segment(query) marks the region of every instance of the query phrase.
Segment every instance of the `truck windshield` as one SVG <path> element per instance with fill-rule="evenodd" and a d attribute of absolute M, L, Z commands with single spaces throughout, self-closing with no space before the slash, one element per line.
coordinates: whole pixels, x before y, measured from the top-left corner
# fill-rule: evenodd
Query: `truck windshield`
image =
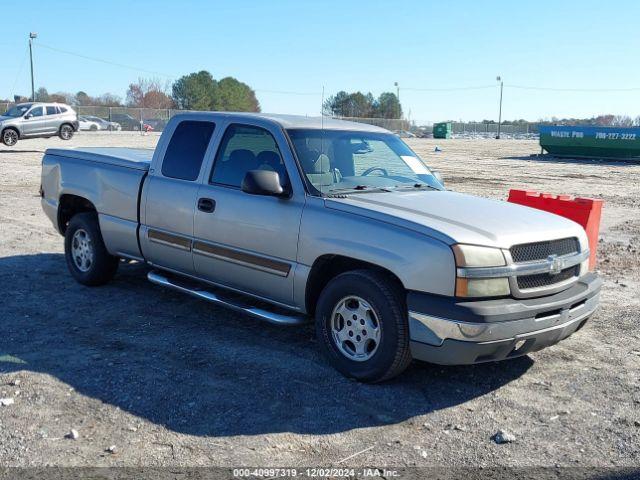
<path fill-rule="evenodd" d="M 29 109 L 31 106 L 31 104 L 28 104 L 24 105 L 17 105 L 9 109 L 4 113 L 3 112 L 3 116 L 16 118 L 21 116 L 25 114 Z"/>
<path fill-rule="evenodd" d="M 387 191 L 391 189 L 407 187 L 428 187 L 440 190 L 444 188 L 438 181 L 420 158 L 399 138 L 393 134 L 355 131 L 307 129 L 289 129 L 287 132 L 292 142 L 298 159 L 309 182 L 319 194 L 324 195 L 349 191 Z"/>

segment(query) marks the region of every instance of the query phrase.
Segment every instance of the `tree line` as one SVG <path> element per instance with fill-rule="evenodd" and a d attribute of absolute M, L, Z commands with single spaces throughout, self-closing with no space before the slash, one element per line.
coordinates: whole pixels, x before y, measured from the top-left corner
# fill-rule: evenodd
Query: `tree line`
<path fill-rule="evenodd" d="M 364 94 L 359 91 L 351 93 L 344 91 L 340 91 L 326 99 L 323 104 L 323 112 L 328 115 L 340 117 L 381 118 L 397 119 L 402 118 L 402 108 L 399 99 L 396 94 L 389 92 L 383 92 L 376 98 L 370 93 Z"/>
<path fill-rule="evenodd" d="M 509 120 L 503 120 L 501 125 L 524 125 L 528 124 L 551 125 L 591 126 L 603 126 L 626 127 L 640 126 L 640 115 L 633 117 L 626 115 L 620 115 L 606 114 L 587 118 L 561 118 L 555 117 L 540 119 L 537 121 L 531 121 L 523 119 Z M 485 119 L 480 122 L 472 121 L 456 121 L 460 123 L 478 123 L 496 125 L 498 121 Z M 456 122 L 454 119 L 449 121 Z"/>
<path fill-rule="evenodd" d="M 246 84 L 232 77 L 227 77 L 217 80 L 207 71 L 203 70 L 183 76 L 174 82 L 163 83 L 157 79 L 140 78 L 129 85 L 124 101 L 120 96 L 111 93 L 107 93 L 97 96 L 92 96 L 81 90 L 76 93 L 64 92 L 49 93 L 45 87 L 40 87 L 35 93 L 34 101 L 64 103 L 75 106 L 134 107 L 132 108 L 207 110 L 260 112 L 260 105 L 253 89 Z M 1 103 L 23 102 L 30 101 L 25 97 L 17 97 L 12 100 L 0 100 Z"/>

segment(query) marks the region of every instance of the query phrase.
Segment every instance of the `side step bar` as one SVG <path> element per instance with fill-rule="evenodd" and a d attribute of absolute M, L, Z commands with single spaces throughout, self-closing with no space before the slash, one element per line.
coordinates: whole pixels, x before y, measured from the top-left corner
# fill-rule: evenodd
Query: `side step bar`
<path fill-rule="evenodd" d="M 288 314 L 272 312 L 265 309 L 243 304 L 233 300 L 225 298 L 222 295 L 198 288 L 191 288 L 180 284 L 165 276 L 157 271 L 152 271 L 147 274 L 148 280 L 152 283 L 170 288 L 216 304 L 221 305 L 266 321 L 270 323 L 281 325 L 300 325 L 309 322 L 309 318 L 303 315 L 294 313 Z"/>

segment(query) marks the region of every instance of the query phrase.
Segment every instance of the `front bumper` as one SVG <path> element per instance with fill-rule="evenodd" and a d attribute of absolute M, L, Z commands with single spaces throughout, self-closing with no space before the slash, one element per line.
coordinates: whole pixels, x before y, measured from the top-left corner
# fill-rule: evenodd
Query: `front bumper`
<path fill-rule="evenodd" d="M 409 320 L 411 352 L 415 359 L 441 364 L 470 364 L 507 359 L 527 354 L 554 344 L 566 338 L 583 326 L 591 314 L 597 309 L 602 281 L 592 272 L 581 278 L 570 288 L 556 294 L 538 298 L 522 299 L 502 299 L 478 301 L 462 301 L 458 299 L 413 292 L 408 293 Z"/>

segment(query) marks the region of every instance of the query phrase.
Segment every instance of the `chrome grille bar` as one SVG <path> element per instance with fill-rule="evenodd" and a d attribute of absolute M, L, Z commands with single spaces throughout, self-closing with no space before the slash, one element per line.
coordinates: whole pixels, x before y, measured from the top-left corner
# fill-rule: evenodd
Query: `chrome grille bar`
<path fill-rule="evenodd" d="M 515 277 L 523 275 L 528 275 L 548 273 L 558 273 L 565 269 L 579 264 L 589 258 L 589 250 L 585 249 L 584 251 L 570 255 L 558 256 L 550 256 L 544 260 L 509 265 L 497 267 L 486 267 L 458 268 L 457 273 L 458 277 L 469 278 L 488 278 Z"/>

